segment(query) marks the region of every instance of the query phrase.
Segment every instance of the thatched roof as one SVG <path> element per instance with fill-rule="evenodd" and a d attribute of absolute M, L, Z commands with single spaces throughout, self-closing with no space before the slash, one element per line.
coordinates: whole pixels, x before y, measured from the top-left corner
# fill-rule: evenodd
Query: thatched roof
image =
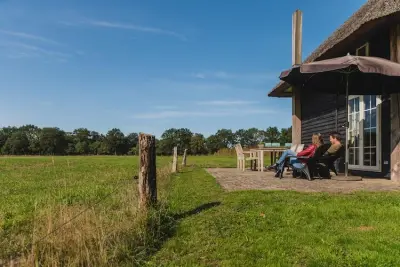
<path fill-rule="evenodd" d="M 315 61 L 339 44 L 345 40 L 365 25 L 378 19 L 400 12 L 400 0 L 369 0 L 357 11 L 340 27 L 326 40 L 303 62 L 306 63 Z M 278 97 L 290 97 L 292 93 L 284 93 L 289 87 L 288 83 L 281 82 L 267 95 Z"/>

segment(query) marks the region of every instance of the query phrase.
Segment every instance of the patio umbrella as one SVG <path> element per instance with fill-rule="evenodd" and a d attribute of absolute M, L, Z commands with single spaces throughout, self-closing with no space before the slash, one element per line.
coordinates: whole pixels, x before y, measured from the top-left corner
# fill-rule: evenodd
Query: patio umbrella
<path fill-rule="evenodd" d="M 324 93 L 331 94 L 341 94 L 346 96 L 346 105 L 348 104 L 348 95 L 381 95 L 393 93 L 400 93 L 400 64 L 381 58 L 374 57 L 354 56 L 349 54 L 343 57 L 336 58 L 297 65 L 288 70 L 281 72 L 280 79 L 294 86 L 300 87 L 304 90 L 313 90 Z M 347 130 L 349 126 L 348 117 L 348 110 L 346 107 L 346 135 L 345 144 L 346 148 L 345 167 L 345 176 L 348 176 L 348 160 L 347 153 L 348 149 Z"/>

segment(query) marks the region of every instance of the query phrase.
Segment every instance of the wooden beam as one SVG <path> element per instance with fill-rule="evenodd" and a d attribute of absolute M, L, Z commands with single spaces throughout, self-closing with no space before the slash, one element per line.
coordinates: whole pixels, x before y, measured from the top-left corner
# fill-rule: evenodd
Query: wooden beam
<path fill-rule="evenodd" d="M 295 144 L 301 144 L 302 125 L 301 116 L 301 107 L 300 94 L 300 90 L 296 88 L 293 88 L 292 101 L 292 143 Z"/>
<path fill-rule="evenodd" d="M 302 12 L 301 10 L 297 10 L 293 13 L 292 18 L 292 65 L 301 64 L 302 60 Z"/>
<path fill-rule="evenodd" d="M 293 14 L 292 19 L 292 65 L 297 65 L 302 63 L 302 13 L 300 10 L 296 10 Z M 301 112 L 300 89 L 293 87 L 292 90 L 292 144 L 301 144 Z"/>
<path fill-rule="evenodd" d="M 391 97 L 391 160 L 391 179 L 395 181 L 400 182 L 400 94 L 392 94 Z M 396 24 L 398 25 L 393 26 L 390 33 L 390 52 L 391 60 L 395 62 L 400 63 L 400 24 Z"/>

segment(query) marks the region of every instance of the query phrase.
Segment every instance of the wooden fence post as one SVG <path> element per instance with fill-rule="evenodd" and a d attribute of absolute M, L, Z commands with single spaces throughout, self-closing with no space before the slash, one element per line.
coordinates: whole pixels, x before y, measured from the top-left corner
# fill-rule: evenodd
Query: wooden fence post
<path fill-rule="evenodd" d="M 156 153 L 155 136 L 150 135 L 146 134 L 140 133 L 139 138 L 139 156 L 140 160 L 139 169 L 139 180 L 138 184 L 139 194 L 139 208 L 146 208 L 153 204 L 157 203 L 157 195 L 156 172 Z"/>
<path fill-rule="evenodd" d="M 186 161 L 187 153 L 187 149 L 184 150 L 184 151 L 182 163 L 182 166 L 186 166 Z"/>
<path fill-rule="evenodd" d="M 178 163 L 177 162 L 178 158 L 177 153 L 177 147 L 174 147 L 173 152 L 173 159 L 172 168 L 172 172 L 175 173 L 177 172 Z"/>

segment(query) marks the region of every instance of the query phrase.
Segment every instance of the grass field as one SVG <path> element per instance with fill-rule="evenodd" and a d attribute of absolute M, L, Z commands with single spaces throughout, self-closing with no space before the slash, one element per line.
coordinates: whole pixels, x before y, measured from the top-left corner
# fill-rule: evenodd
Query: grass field
<path fill-rule="evenodd" d="M 225 192 L 215 183 L 215 179 L 203 170 L 198 168 L 193 168 L 176 176 L 172 181 L 169 201 L 170 207 L 176 214 L 183 214 L 173 235 L 150 261 L 150 266 L 226 266 L 400 266 L 400 260 L 397 254 L 400 249 L 400 193 L 361 193 L 349 194 L 305 193 L 274 191 L 257 191 Z"/>
<path fill-rule="evenodd" d="M 134 265 L 171 266 L 399 266 L 400 234 L 400 193 L 367 193 L 341 194 L 258 191 L 224 192 L 210 175 L 200 167 L 234 167 L 236 160 L 232 157 L 189 157 L 188 164 L 193 165 L 170 177 L 166 169 L 169 165 L 170 158 L 158 157 L 158 185 L 161 202 L 160 207 L 147 217 L 138 216 L 136 198 L 136 182 L 130 178 L 137 173 L 138 157 L 39 157 L 35 158 L 1 158 L 0 186 L 2 194 L 0 200 L 0 259 L 15 258 L 28 267 L 36 261 L 39 265 L 68 266 L 84 265 L 103 266 L 130 266 Z M 61 229 L 53 233 L 57 226 L 67 222 L 80 212 L 84 212 Z"/>
<path fill-rule="evenodd" d="M 137 215 L 137 181 L 131 178 L 138 173 L 138 157 L 124 157 L 103 156 L 99 157 L 0 157 L 0 259 L 19 259 L 30 265 L 29 261 L 36 257 L 42 265 L 56 263 L 67 254 L 70 259 L 59 265 L 89 262 L 99 265 L 113 262 L 118 265 L 124 263 L 140 263 L 148 253 L 147 249 L 156 244 L 151 244 L 152 240 L 161 239 L 163 232 L 158 233 L 159 237 L 145 235 L 145 224 Z M 169 157 L 158 157 L 158 189 L 162 200 L 168 181 Z M 192 161 L 202 166 L 232 166 L 236 162 L 230 157 L 191 157 Z M 155 215 L 155 220 L 161 220 L 160 216 L 168 216 L 166 211 Z M 29 254 L 27 259 L 20 259 L 21 253 Z M 58 225 L 66 224 L 72 218 L 72 222 L 57 230 Z M 127 242 L 125 238 L 130 238 L 136 242 Z M 73 220 L 75 214 L 84 214 Z M 157 228 L 159 222 L 150 222 Z M 96 252 L 87 257 L 88 251 Z M 126 253 L 126 249 L 135 251 Z M 63 247 L 58 251 L 53 249 Z"/>

